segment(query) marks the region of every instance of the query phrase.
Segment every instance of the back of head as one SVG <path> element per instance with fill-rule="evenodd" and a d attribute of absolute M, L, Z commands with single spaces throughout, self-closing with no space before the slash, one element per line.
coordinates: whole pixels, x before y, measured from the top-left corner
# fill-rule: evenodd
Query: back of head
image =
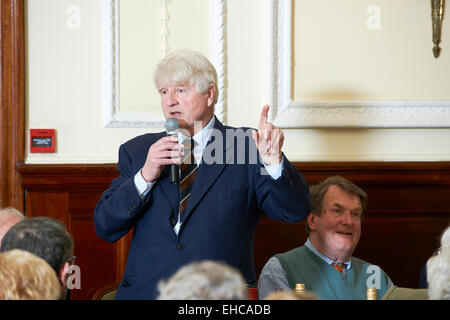
<path fill-rule="evenodd" d="M 212 83 L 216 88 L 213 104 L 217 102 L 219 93 L 219 89 L 217 83 L 217 74 L 215 69 L 211 62 L 202 54 L 199 52 L 191 50 L 181 50 L 170 53 L 159 62 L 154 73 L 154 82 L 158 90 L 160 85 L 167 84 L 195 83 L 198 92 L 201 93 L 205 92 Z"/>
<path fill-rule="evenodd" d="M 443 232 L 441 238 L 441 247 L 450 246 L 450 224 Z"/>
<path fill-rule="evenodd" d="M 18 220 L 22 220 L 24 217 L 24 215 L 18 210 L 12 207 L 7 207 L 0 210 L 0 220 L 2 220 L 10 217 L 14 217 L 18 219 Z"/>
<path fill-rule="evenodd" d="M 12 207 L 8 207 L 0 210 L 0 249 L 1 247 L 1 242 L 4 236 L 9 230 L 11 227 L 23 219 L 24 219 L 24 217 L 22 213 L 16 209 Z"/>
<path fill-rule="evenodd" d="M 1 251 L 3 252 L 14 249 L 20 249 L 30 252 L 43 259 L 59 274 L 60 270 L 64 263 L 72 258 L 73 250 L 73 242 L 71 237 L 66 230 L 64 225 L 58 220 L 47 217 L 36 217 L 25 219 L 12 226 L 2 241 Z"/>
<path fill-rule="evenodd" d="M 426 267 L 427 265 L 428 293 L 430 300 L 450 300 L 450 246 L 442 247 L 439 254 L 431 257 L 427 262 Z"/>
<path fill-rule="evenodd" d="M 26 251 L 16 249 L 11 251 L 0 253 L 0 300 L 56 300 L 62 297 L 62 292 L 60 284 L 56 274 L 46 261 Z"/>
<path fill-rule="evenodd" d="M 222 263 L 210 261 L 205 261 L 197 263 L 192 263 L 184 266 L 177 272 L 166 282 L 159 282 L 158 287 L 160 294 L 157 300 L 244 300 L 248 298 L 248 289 L 240 272 L 235 268 Z"/>

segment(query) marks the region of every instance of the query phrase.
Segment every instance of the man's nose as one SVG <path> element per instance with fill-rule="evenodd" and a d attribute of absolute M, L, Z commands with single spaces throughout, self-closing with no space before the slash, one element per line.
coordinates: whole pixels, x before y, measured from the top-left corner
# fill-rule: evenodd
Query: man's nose
<path fill-rule="evenodd" d="M 166 96 L 166 102 L 168 106 L 173 106 L 178 104 L 178 101 L 174 92 L 170 91 L 169 91 Z"/>
<path fill-rule="evenodd" d="M 353 214 L 349 211 L 345 211 L 342 217 L 342 222 L 347 225 L 352 225 L 354 221 L 352 215 Z"/>

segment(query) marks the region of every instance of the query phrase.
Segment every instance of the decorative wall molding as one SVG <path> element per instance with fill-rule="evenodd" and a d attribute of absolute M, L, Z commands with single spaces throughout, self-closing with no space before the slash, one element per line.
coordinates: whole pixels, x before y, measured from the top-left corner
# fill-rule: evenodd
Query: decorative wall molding
<path fill-rule="evenodd" d="M 119 101 L 120 86 L 119 67 L 119 0 L 102 0 L 102 24 L 103 28 L 102 32 L 103 46 L 103 95 L 104 127 L 163 127 L 165 120 L 161 112 L 126 112 L 120 110 Z M 226 121 L 226 105 L 227 101 L 225 85 L 226 81 L 226 7 L 225 0 L 210 0 L 210 60 L 216 68 L 218 76 L 218 85 L 220 94 L 219 99 L 215 107 L 215 113 L 220 121 Z"/>
<path fill-rule="evenodd" d="M 388 128 L 407 127 L 450 127 L 450 101 L 436 100 L 424 101 L 420 100 L 396 101 L 363 101 L 341 102 L 305 102 L 292 100 L 292 14 L 292 0 L 265 0 L 266 27 L 265 70 L 264 100 L 271 105 L 270 121 L 282 128 L 346 127 L 384 127 Z"/>
<path fill-rule="evenodd" d="M 227 49 L 226 40 L 227 18 L 227 9 L 225 0 L 210 0 L 210 26 L 211 30 L 210 35 L 210 45 L 211 63 L 215 66 L 218 78 L 218 83 L 219 95 L 218 100 L 215 106 L 215 114 L 221 122 L 226 123 L 227 95 L 226 82 L 227 84 Z"/>

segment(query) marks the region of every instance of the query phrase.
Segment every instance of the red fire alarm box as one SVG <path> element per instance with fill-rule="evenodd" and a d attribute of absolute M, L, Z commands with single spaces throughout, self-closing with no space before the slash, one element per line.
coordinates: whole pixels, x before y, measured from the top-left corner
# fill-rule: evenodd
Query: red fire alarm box
<path fill-rule="evenodd" d="M 30 153 L 55 153 L 55 129 L 30 129 Z"/>

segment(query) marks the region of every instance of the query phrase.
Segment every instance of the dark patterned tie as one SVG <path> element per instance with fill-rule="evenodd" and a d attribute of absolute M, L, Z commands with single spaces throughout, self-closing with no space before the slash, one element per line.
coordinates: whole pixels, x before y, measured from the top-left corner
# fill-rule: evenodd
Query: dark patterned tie
<path fill-rule="evenodd" d="M 187 205 L 188 201 L 190 195 L 192 190 L 193 184 L 197 171 L 197 163 L 196 165 L 193 151 L 194 147 L 194 140 L 189 138 L 188 146 L 185 150 L 185 157 L 180 167 L 181 171 L 180 184 L 179 183 L 180 191 L 180 198 L 179 211 L 181 217 Z"/>

